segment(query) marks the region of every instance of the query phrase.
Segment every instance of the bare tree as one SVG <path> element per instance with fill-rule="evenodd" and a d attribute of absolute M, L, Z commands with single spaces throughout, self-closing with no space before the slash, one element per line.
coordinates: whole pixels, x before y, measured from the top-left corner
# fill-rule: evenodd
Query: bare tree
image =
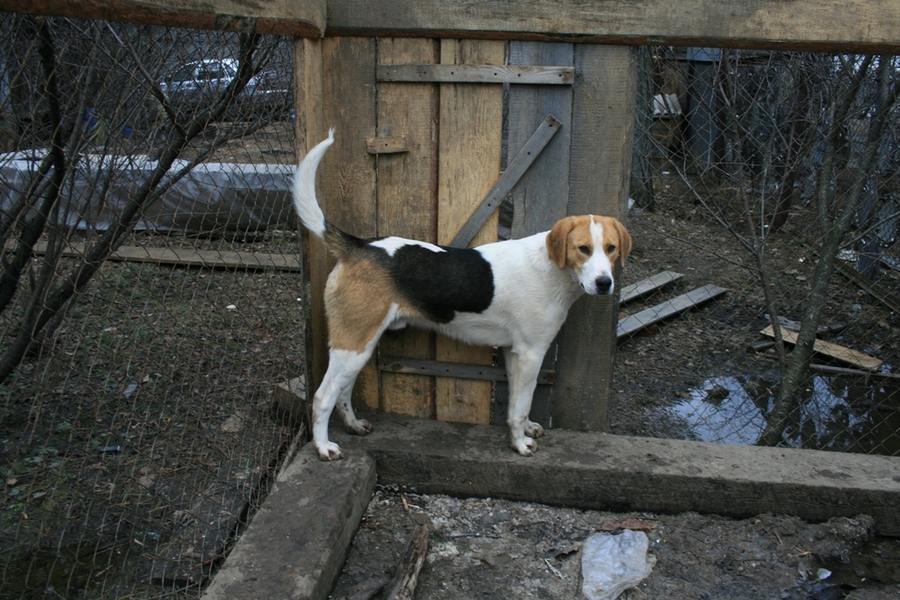
<path fill-rule="evenodd" d="M 32 346 L 48 335 L 63 316 L 70 301 L 87 286 L 92 277 L 131 232 L 147 206 L 158 200 L 162 193 L 230 139 L 266 125 L 265 117 L 232 129 L 220 129 L 186 165 L 174 171 L 173 166 L 191 142 L 210 131 L 210 124 L 220 121 L 267 59 L 266 51 L 261 52 L 259 35 L 240 34 L 237 45 L 237 74 L 217 97 L 191 111 L 180 110 L 163 91 L 158 80 L 165 58 L 140 45 L 147 32 L 138 28 L 93 22 L 16 17 L 30 20 L 40 67 L 37 75 L 29 71 L 27 59 L 14 75 L 22 81 L 34 76 L 39 94 L 31 103 L 47 107 L 41 119 L 49 133 L 46 152 L 25 189 L 15 190 L 14 199 L 0 217 L 0 311 L 18 322 L 14 339 L 0 354 L 0 384 L 17 369 Z M 165 118 L 151 133 L 158 138 L 157 160 L 104 230 L 90 233 L 82 257 L 71 266 L 61 261 L 71 227 L 69 216 L 74 204 L 61 202 L 67 183 L 78 170 L 96 169 L 95 188 L 85 202 L 102 202 L 115 176 L 98 172 L 114 170 L 130 158 L 128 151 L 116 146 L 118 137 L 102 135 L 89 110 L 105 99 L 110 112 L 102 123 L 117 128 L 135 118 L 147 104 L 128 95 L 152 95 Z M 46 253 L 42 260 L 34 259 L 37 241 L 46 240 Z M 86 149 L 101 157 L 97 165 L 87 164 Z M 55 35 L 62 33 L 71 34 L 63 48 Z M 81 47 L 73 47 L 71 39 L 79 39 Z"/>

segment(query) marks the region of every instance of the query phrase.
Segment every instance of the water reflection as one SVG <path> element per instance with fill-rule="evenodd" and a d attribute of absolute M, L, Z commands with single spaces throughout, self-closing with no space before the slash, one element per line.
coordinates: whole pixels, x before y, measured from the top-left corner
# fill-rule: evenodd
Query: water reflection
<path fill-rule="evenodd" d="M 890 380 L 867 381 L 858 377 L 813 375 L 805 389 L 801 403 L 785 432 L 783 445 L 793 447 L 892 455 L 900 455 L 900 384 Z M 770 385 L 758 378 L 741 378 L 734 376 L 708 378 L 700 387 L 690 391 L 688 398 L 655 415 L 659 421 L 666 422 L 684 438 L 709 442 L 754 445 L 766 426 L 765 418 L 774 404 Z"/>

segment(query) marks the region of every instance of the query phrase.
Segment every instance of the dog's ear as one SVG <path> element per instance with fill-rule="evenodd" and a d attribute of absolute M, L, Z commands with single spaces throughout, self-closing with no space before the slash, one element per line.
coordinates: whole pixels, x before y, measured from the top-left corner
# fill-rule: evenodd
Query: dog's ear
<path fill-rule="evenodd" d="M 557 222 L 548 234 L 546 239 L 546 243 L 550 259 L 561 269 L 565 268 L 567 263 L 567 250 L 568 238 L 574 226 L 574 221 L 571 217 L 567 217 Z"/>
<path fill-rule="evenodd" d="M 614 226 L 617 231 L 619 238 L 619 252 L 618 261 L 620 266 L 624 267 L 625 261 L 631 253 L 632 247 L 632 239 L 626 227 L 619 220 L 613 220 Z"/>

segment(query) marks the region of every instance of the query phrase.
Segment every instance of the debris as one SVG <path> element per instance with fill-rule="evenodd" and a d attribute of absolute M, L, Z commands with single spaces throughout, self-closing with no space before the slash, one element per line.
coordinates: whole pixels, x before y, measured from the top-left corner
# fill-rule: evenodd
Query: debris
<path fill-rule="evenodd" d="M 820 354 L 826 355 L 837 360 L 858 368 L 870 371 L 877 371 L 881 366 L 883 361 L 860 352 L 829 342 L 817 339 L 814 344 L 814 351 Z M 781 336 L 784 341 L 791 344 L 796 344 L 798 338 L 798 334 L 781 326 Z M 762 334 L 769 337 L 775 337 L 774 329 L 771 325 L 761 331 Z"/>
<path fill-rule="evenodd" d="M 382 597 L 388 600 L 413 600 L 418 576 L 427 554 L 429 533 L 427 526 L 417 525 L 411 535 L 392 579 L 385 587 L 385 591 Z"/>
<path fill-rule="evenodd" d="M 634 587 L 650 574 L 656 561 L 655 556 L 647 554 L 649 541 L 645 533 L 626 530 L 620 534 L 596 533 L 588 537 L 584 544 L 582 558 L 582 571 L 584 579 L 582 591 L 587 600 L 614 600 L 625 590 Z"/>

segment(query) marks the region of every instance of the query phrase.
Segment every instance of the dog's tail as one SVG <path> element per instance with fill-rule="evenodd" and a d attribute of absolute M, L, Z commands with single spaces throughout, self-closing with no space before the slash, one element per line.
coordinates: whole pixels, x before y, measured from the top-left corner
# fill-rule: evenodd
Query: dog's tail
<path fill-rule="evenodd" d="M 328 138 L 316 145 L 302 160 L 296 169 L 293 188 L 293 198 L 295 209 L 303 225 L 314 235 L 323 240 L 329 224 L 325 218 L 317 200 L 315 186 L 317 169 L 325 153 L 334 141 L 334 128 L 330 128 Z"/>
<path fill-rule="evenodd" d="M 295 209 L 302 223 L 311 233 L 325 242 L 328 249 L 336 258 L 341 259 L 355 247 L 363 242 L 359 239 L 341 230 L 327 220 L 323 213 L 316 197 L 315 184 L 317 169 L 325 153 L 334 141 L 334 128 L 330 128 L 328 137 L 313 148 L 302 160 L 296 169 L 293 188 L 293 198 Z"/>

